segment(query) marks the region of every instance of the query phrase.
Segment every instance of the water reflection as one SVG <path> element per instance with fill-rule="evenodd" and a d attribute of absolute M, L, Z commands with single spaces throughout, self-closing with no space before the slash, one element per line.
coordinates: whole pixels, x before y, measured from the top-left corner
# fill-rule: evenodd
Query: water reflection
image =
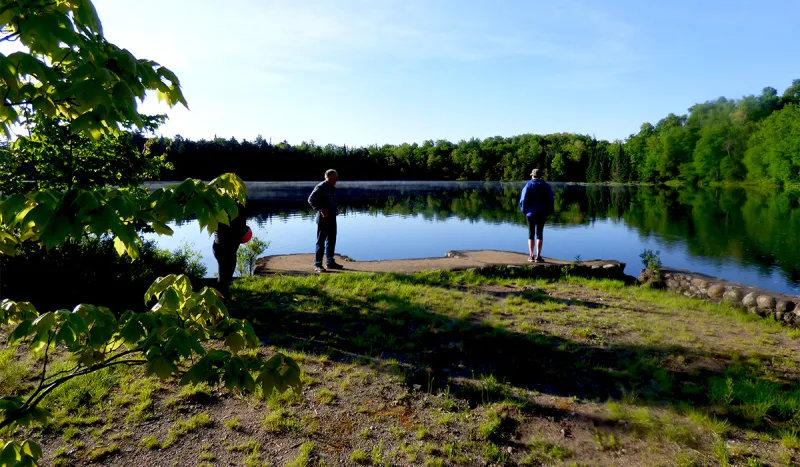
<path fill-rule="evenodd" d="M 628 273 L 635 274 L 639 267 L 638 254 L 645 248 L 661 249 L 665 265 L 689 269 L 789 293 L 800 293 L 800 190 L 702 189 L 554 184 L 556 212 L 545 232 L 545 255 L 570 259 L 576 256 L 618 259 L 628 263 Z M 340 220 L 340 240 L 337 250 L 360 260 L 438 256 L 451 249 L 469 248 L 525 250 L 525 223 L 518 209 L 518 198 L 522 183 L 449 182 L 340 182 L 338 191 L 344 214 Z M 272 241 L 269 254 L 312 252 L 313 248 L 313 214 L 305 203 L 313 182 L 248 184 L 251 198 L 248 202 L 250 223 L 258 226 L 257 233 Z M 166 247 L 186 239 L 205 252 L 208 237 L 197 235 L 197 226 L 183 225 L 176 232 L 176 238 L 160 240 Z"/>

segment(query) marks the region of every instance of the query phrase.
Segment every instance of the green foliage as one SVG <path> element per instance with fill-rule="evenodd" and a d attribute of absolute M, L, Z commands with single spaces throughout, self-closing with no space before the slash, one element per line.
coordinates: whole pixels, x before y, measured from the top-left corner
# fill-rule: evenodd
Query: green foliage
<path fill-rule="evenodd" d="M 542 169 L 550 180 L 581 182 L 637 182 L 660 183 L 676 180 L 684 182 L 707 184 L 748 180 L 773 183 L 796 178 L 797 170 L 790 172 L 781 169 L 797 166 L 792 157 L 797 157 L 797 119 L 792 108 L 800 105 L 800 80 L 795 80 L 780 98 L 774 88 L 765 88 L 760 95 L 745 96 L 736 100 L 722 98 L 694 105 L 686 115 L 668 115 L 653 125 L 647 123 L 623 141 L 600 141 L 588 135 L 562 133 L 462 140 L 457 142 L 427 140 L 423 143 L 361 147 L 325 145 L 304 142 L 293 146 L 283 142 L 274 145 L 259 137 L 253 142 L 220 139 L 192 141 L 177 137 L 173 140 L 162 140 L 162 146 L 170 145 L 169 158 L 176 168 L 168 177 L 177 178 L 191 177 L 205 179 L 212 177 L 218 169 L 248 174 L 251 180 L 315 180 L 335 161 L 336 168 L 350 180 L 402 179 L 433 180 L 524 180 L 534 166 Z"/>
<path fill-rule="evenodd" d="M 207 272 L 199 254 L 186 245 L 171 252 L 157 247 L 154 240 L 143 241 L 137 260 L 117 254 L 113 240 L 108 237 L 99 238 L 87 237 L 78 242 L 72 242 L 47 250 L 34 245 L 25 245 L 15 256 L 0 255 L 0 267 L 4 273 L 2 287 L 3 296 L 12 297 L 19 301 L 31 301 L 38 309 L 55 309 L 69 307 L 76 303 L 87 302 L 121 310 L 138 307 L 142 293 L 156 278 L 172 274 L 187 274 L 193 281 L 204 278 Z M 42 283 L 47 284 L 49 293 L 42 295 Z"/>
<path fill-rule="evenodd" d="M 147 91 L 156 91 L 160 100 L 172 106 L 179 103 L 186 105 L 178 78 L 169 70 L 152 61 L 137 59 L 127 50 L 119 48 L 104 39 L 101 24 L 91 0 L 69 0 L 54 2 L 13 0 L 4 3 L 0 11 L 0 26 L 4 37 L 16 39 L 25 50 L 5 55 L 0 53 L 0 81 L 5 92 L 0 112 L 0 129 L 9 136 L 12 128 L 24 118 L 24 110 L 71 121 L 72 130 L 99 138 L 102 134 L 118 132 L 120 123 L 128 121 L 138 126 L 144 125 L 137 110 L 137 100 L 144 100 Z"/>
<path fill-rule="evenodd" d="M 646 269 L 655 270 L 661 270 L 662 264 L 660 257 L 660 251 L 653 251 L 649 249 L 646 249 L 639 255 L 642 262 Z"/>
<path fill-rule="evenodd" d="M 257 259 L 266 251 L 270 243 L 269 241 L 264 241 L 259 238 L 254 236 L 251 240 L 242 247 L 237 250 L 237 264 L 236 269 L 239 276 L 252 276 L 254 273 Z"/>
<path fill-rule="evenodd" d="M 141 198 L 126 190 L 99 188 L 91 190 L 71 189 L 66 191 L 48 190 L 10 196 L 0 202 L 0 254 L 15 254 L 22 245 L 29 243 L 41 245 L 48 249 L 65 243 L 70 240 L 79 240 L 88 234 L 100 236 L 109 234 L 113 236 L 115 248 L 118 253 L 137 257 L 141 240 L 137 234 L 137 229 L 147 227 L 162 235 L 173 233 L 166 223 L 196 216 L 201 229 L 207 229 L 210 234 L 215 231 L 220 223 L 227 223 L 239 213 L 235 202 L 245 203 L 246 191 L 244 184 L 235 174 L 225 174 L 207 184 L 189 179 L 176 186 L 157 189 L 145 198 Z"/>
<path fill-rule="evenodd" d="M 106 308 L 82 304 L 71 310 L 61 310 L 39 314 L 29 302 L 0 301 L 0 325 L 12 325 L 9 344 L 22 341 L 37 355 L 43 355 L 43 364 L 37 388 L 25 397 L 13 395 L 0 398 L 0 427 L 46 422 L 50 414 L 39 406 L 45 397 L 63 394 L 69 399 L 80 400 L 78 386 L 66 391 L 66 385 L 77 385 L 79 377 L 97 378 L 101 376 L 103 370 L 118 365 L 143 365 L 148 373 L 164 379 L 175 375 L 180 376 L 182 384 L 192 383 L 224 384 L 227 388 L 254 391 L 258 388 L 263 395 L 300 386 L 299 369 L 291 358 L 278 354 L 265 362 L 240 351 L 247 347 L 256 347 L 260 343 L 249 323 L 230 317 L 217 292 L 209 287 L 194 291 L 188 278 L 183 275 L 172 275 L 157 279 L 145 294 L 145 303 L 156 302 L 146 313 L 125 312 L 118 318 Z M 47 374 L 48 352 L 52 346 L 64 346 L 76 359 L 71 368 L 52 374 Z M 223 340 L 226 349 L 208 349 L 202 345 L 212 340 Z M 83 385 L 86 389 L 103 388 L 108 385 Z M 88 393 L 89 399 L 101 396 Z"/>
<path fill-rule="evenodd" d="M 800 182 L 800 104 L 791 104 L 782 110 L 773 114 L 763 121 L 758 130 L 751 136 L 744 162 L 748 170 L 748 177 L 756 181 L 766 180 L 774 182 L 791 183 Z"/>
<path fill-rule="evenodd" d="M 117 134 L 103 135 L 96 140 L 70 131 L 70 124 L 35 113 L 28 121 L 29 134 L 10 147 L 0 148 L 0 192 L 8 195 L 36 190 L 81 188 L 86 189 L 109 186 L 137 190 L 143 195 L 148 194 L 141 186 L 143 182 L 159 178 L 163 170 L 171 168 L 164 154 L 165 148 L 151 140 L 147 142 L 142 134 L 129 131 Z M 144 130 L 150 134 L 164 121 L 164 117 L 143 117 Z"/>

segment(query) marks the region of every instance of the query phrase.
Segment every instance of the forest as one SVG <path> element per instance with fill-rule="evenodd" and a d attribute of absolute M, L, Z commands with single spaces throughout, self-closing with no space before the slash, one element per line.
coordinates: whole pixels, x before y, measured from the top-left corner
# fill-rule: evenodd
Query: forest
<path fill-rule="evenodd" d="M 645 123 L 625 140 L 604 141 L 589 135 L 562 133 L 543 135 L 532 134 L 464 140 L 455 143 L 445 140 L 428 140 L 421 143 L 359 147 L 320 145 L 312 141 L 294 145 L 284 142 L 274 144 L 260 136 L 253 141 L 220 138 L 194 141 L 179 137 L 157 139 L 156 143 L 165 153 L 173 168 L 162 173 L 163 180 L 180 180 L 188 177 L 210 179 L 223 172 L 235 172 L 247 180 L 282 181 L 319 179 L 326 168 L 337 168 L 344 180 L 524 180 L 532 167 L 540 167 L 551 181 L 641 183 L 661 183 L 673 181 L 697 184 L 736 182 L 779 184 L 800 182 L 800 82 L 798 78 L 781 95 L 772 87 L 764 88 L 760 94 L 734 99 L 721 98 L 692 106 L 685 115 L 669 114 L 655 124 Z"/>

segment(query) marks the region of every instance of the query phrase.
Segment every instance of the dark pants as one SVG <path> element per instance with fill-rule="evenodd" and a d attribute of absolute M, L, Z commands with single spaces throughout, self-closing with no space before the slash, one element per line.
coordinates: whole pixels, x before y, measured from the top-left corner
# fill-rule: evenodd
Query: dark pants
<path fill-rule="evenodd" d="M 337 231 L 336 217 L 331 213 L 330 217 L 324 218 L 317 214 L 317 238 L 316 245 L 315 266 L 320 267 L 322 266 L 323 253 L 327 258 L 327 262 L 330 263 L 334 262 L 334 254 L 336 241 Z"/>
<path fill-rule="evenodd" d="M 526 216 L 526 220 L 528 225 L 529 233 L 529 239 L 532 240 L 538 239 L 541 240 L 543 239 L 543 232 L 544 226 L 547 216 Z"/>
<path fill-rule="evenodd" d="M 228 289 L 232 281 L 232 278 L 236 268 L 237 254 L 239 243 L 223 243 L 213 242 L 213 254 L 218 263 L 218 274 L 217 287 L 220 292 L 227 294 Z"/>

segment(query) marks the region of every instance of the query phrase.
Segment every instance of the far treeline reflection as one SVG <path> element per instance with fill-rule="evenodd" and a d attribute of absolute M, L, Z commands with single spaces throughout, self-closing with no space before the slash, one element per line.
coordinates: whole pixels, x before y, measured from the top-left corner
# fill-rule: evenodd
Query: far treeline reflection
<path fill-rule="evenodd" d="M 788 281 L 795 285 L 800 284 L 800 190 L 720 188 L 715 189 L 586 185 L 552 183 L 555 194 L 555 213 L 550 222 L 563 226 L 585 225 L 597 220 L 621 221 L 643 235 L 656 234 L 667 244 L 682 242 L 690 254 L 708 258 L 733 259 L 743 265 L 752 266 L 765 274 L 776 266 Z M 465 220 L 525 225 L 518 206 L 521 183 L 478 182 L 456 183 L 378 183 L 342 183 L 338 194 L 345 211 L 383 215 L 411 215 L 433 220 L 456 218 Z M 308 188 L 303 184 L 295 184 L 277 189 L 270 183 L 266 189 L 256 184 L 251 190 L 252 199 L 248 202 L 249 217 L 257 223 L 262 223 L 274 217 L 313 216 L 306 202 Z"/>

